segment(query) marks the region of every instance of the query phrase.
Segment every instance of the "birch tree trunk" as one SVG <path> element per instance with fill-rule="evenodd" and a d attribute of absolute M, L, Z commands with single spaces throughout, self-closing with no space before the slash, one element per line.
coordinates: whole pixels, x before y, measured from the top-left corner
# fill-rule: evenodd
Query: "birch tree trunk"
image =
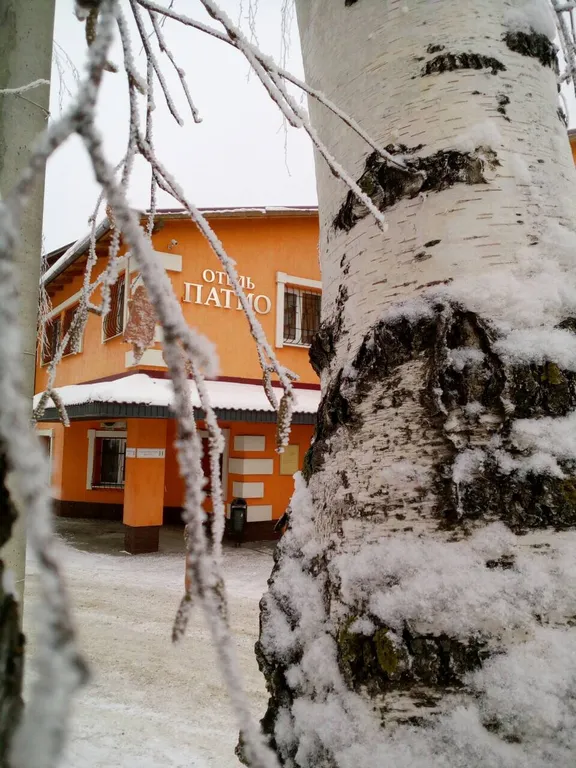
<path fill-rule="evenodd" d="M 322 90 L 408 167 L 406 173 L 388 165 L 318 103 L 309 106 L 318 133 L 389 219 L 385 233 L 319 159 L 317 166 L 323 284 L 323 323 L 310 355 L 321 378 L 323 396 L 315 439 L 293 499 L 290 529 L 280 544 L 269 589 L 262 602 L 258 657 L 271 697 L 263 725 L 285 766 L 410 766 L 568 766 L 576 753 L 576 663 L 574 530 L 576 516 L 576 177 L 558 101 L 553 16 L 544 0 L 296 0 L 307 83 Z"/>

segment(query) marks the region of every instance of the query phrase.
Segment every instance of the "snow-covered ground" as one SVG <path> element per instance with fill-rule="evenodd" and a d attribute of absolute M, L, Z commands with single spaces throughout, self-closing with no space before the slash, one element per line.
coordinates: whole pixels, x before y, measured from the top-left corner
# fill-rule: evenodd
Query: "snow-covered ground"
<path fill-rule="evenodd" d="M 181 529 L 162 529 L 160 554 L 133 556 L 121 552 L 123 536 L 120 524 L 98 521 L 59 520 L 59 529 L 64 542 L 65 574 L 74 605 L 81 647 L 90 665 L 93 678 L 76 700 L 72 733 L 63 768 L 161 768 L 236 768 L 240 765 L 233 752 L 237 739 L 237 728 L 216 663 L 202 615 L 196 611 L 183 643 L 173 648 L 170 638 L 171 624 L 183 590 L 183 541 Z M 271 545 L 249 544 L 240 549 L 225 548 L 225 567 L 232 623 L 239 660 L 255 717 L 263 716 L 266 699 L 263 679 L 258 670 L 253 650 L 258 630 L 258 603 L 273 565 Z M 29 646 L 29 661 L 34 651 L 34 601 L 38 585 L 35 564 L 29 561 L 26 586 L 25 628 Z"/>

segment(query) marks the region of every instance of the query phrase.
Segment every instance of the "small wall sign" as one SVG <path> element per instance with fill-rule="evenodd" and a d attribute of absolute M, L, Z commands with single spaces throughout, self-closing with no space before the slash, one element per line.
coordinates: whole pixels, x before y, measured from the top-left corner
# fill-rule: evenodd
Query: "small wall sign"
<path fill-rule="evenodd" d="M 165 459 L 165 449 L 141 448 L 136 449 L 136 458 L 151 459 L 158 458 Z"/>
<path fill-rule="evenodd" d="M 134 448 L 127 447 L 125 452 L 126 458 L 136 458 L 136 449 Z"/>
<path fill-rule="evenodd" d="M 293 444 L 285 447 L 284 452 L 280 456 L 280 475 L 294 475 L 299 469 L 299 445 Z"/>

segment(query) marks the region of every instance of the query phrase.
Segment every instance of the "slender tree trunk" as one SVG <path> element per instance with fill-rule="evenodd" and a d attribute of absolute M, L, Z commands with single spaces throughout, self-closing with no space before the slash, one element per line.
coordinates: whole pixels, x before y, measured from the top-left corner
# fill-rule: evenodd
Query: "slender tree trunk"
<path fill-rule="evenodd" d="M 0 768 L 7 765 L 9 742 L 18 721 L 22 705 L 21 694 L 24 638 L 20 631 L 20 619 L 16 594 L 21 604 L 24 588 L 25 549 L 25 527 L 23 518 L 17 519 L 8 489 L 8 469 L 3 448 L 0 443 L 0 545 L 2 549 L 0 563 Z M 18 88 L 39 79 L 50 79 L 54 0 L 0 0 L 0 90 Z M 19 95 L 0 93 L 0 195 L 15 184 L 26 165 L 29 147 L 46 125 L 49 102 L 49 87 L 44 85 Z M 23 351 L 27 390 L 32 398 L 33 393 L 37 331 L 38 288 L 40 271 L 43 196 L 43 184 L 38 184 L 21 222 L 21 245 L 18 256 L 21 277 L 19 291 L 21 311 Z"/>
<path fill-rule="evenodd" d="M 319 134 L 389 219 L 385 233 L 319 159 L 317 165 L 323 283 L 323 322 L 310 357 L 321 378 L 323 396 L 316 435 L 292 504 L 291 527 L 280 545 L 269 591 L 263 599 L 258 657 L 272 697 L 263 723 L 286 766 L 566 766 L 574 757 L 576 633 L 568 628 L 575 611 L 572 530 L 576 524 L 576 336 L 576 177 L 557 97 L 553 18 L 545 0 L 296 0 L 307 80 L 357 119 L 370 134 L 406 163 L 406 173 L 388 165 L 319 104 L 309 105 Z"/>

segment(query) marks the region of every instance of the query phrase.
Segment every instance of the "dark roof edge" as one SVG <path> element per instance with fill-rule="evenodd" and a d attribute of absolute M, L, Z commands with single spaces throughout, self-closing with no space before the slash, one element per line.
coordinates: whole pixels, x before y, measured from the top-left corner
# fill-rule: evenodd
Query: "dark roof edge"
<path fill-rule="evenodd" d="M 71 421 L 103 419 L 132 418 L 148 418 L 159 419 L 174 418 L 174 414 L 168 406 L 150 406 L 139 404 L 125 404 L 97 402 L 66 406 L 67 413 Z M 222 421 L 239 421 L 257 423 L 277 423 L 277 414 L 272 411 L 214 408 L 217 418 Z M 308 424 L 313 426 L 316 422 L 316 413 L 294 413 L 293 424 L 297 425 Z M 39 422 L 53 422 L 61 420 L 57 408 L 47 408 Z M 195 408 L 194 412 L 196 419 L 203 419 L 205 415 L 203 411 Z"/>

